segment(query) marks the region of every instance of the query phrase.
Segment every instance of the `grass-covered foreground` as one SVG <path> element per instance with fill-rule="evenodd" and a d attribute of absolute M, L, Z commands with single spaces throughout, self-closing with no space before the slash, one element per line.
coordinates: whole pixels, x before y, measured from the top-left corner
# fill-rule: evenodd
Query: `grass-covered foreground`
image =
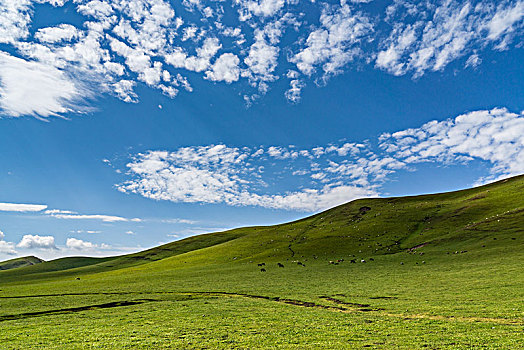
<path fill-rule="evenodd" d="M 66 258 L 0 272 L 0 349 L 81 349 L 88 348 L 143 349 L 258 348 L 339 349 L 366 348 L 389 349 L 524 349 L 524 177 L 517 177 L 483 187 L 451 193 L 413 197 L 358 200 L 296 222 L 276 226 L 246 228 L 189 238 L 133 255 L 111 258 Z"/>

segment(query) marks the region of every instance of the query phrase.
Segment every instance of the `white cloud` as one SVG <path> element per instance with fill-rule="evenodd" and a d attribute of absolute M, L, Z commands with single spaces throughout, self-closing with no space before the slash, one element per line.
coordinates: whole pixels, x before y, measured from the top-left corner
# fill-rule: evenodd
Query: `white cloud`
<path fill-rule="evenodd" d="M 31 249 L 59 249 L 55 245 L 55 240 L 53 236 L 26 235 L 24 235 L 21 241 L 17 245 L 18 248 Z"/>
<path fill-rule="evenodd" d="M 0 240 L 0 253 L 1 253 L 9 255 L 13 255 L 17 254 L 17 251 L 15 250 L 15 246 L 13 243 Z"/>
<path fill-rule="evenodd" d="M 504 108 L 496 108 L 491 110 L 480 110 L 461 115 L 441 122 L 435 121 L 428 122 L 419 128 L 408 129 L 391 134 L 385 134 L 381 136 L 381 147 L 398 160 L 413 164 L 423 162 L 442 162 L 455 163 L 478 159 L 491 163 L 491 175 L 487 180 L 520 174 L 524 173 L 524 113 L 513 113 Z"/>
<path fill-rule="evenodd" d="M 227 83 L 231 83 L 239 79 L 240 70 L 238 66 L 240 61 L 238 57 L 231 53 L 224 53 L 218 58 L 206 73 L 206 79 L 214 81 L 224 81 Z"/>
<path fill-rule="evenodd" d="M 0 113 L 12 117 L 19 117 L 25 115 L 44 117 L 63 115 L 69 112 L 77 112 L 81 111 L 80 105 L 84 97 L 89 96 L 88 91 L 75 82 L 63 71 L 39 62 L 23 60 L 0 51 Z"/>
<path fill-rule="evenodd" d="M 0 211 L 17 212 L 38 212 L 46 209 L 48 205 L 30 204 L 26 204 L 6 203 L 0 203 Z"/>
<path fill-rule="evenodd" d="M 519 0 L 515 3 L 504 1 L 497 6 L 487 1 L 483 1 L 474 6 L 469 2 L 461 2 L 449 0 L 440 2 L 437 6 L 422 2 L 414 3 L 397 1 L 388 8 L 389 20 L 392 24 L 393 28 L 387 39 L 381 43 L 382 48 L 376 56 L 376 67 L 383 69 L 395 75 L 401 75 L 411 72 L 417 77 L 423 75 L 427 70 L 436 71 L 443 70 L 449 63 L 471 53 L 473 49 L 486 47 L 489 43 L 495 43 L 495 49 L 505 48 L 511 40 L 511 34 L 515 31 L 524 15 L 524 2 Z M 467 67 L 480 60 L 477 60 L 466 63 Z M 406 13 L 408 14 L 409 21 L 405 21 Z M 411 15 L 415 17 L 414 21 Z"/>
<path fill-rule="evenodd" d="M 82 233 L 95 234 L 100 233 L 103 231 L 93 230 L 74 230 L 69 232 L 74 233 L 80 233 L 78 234 Z"/>
<path fill-rule="evenodd" d="M 98 247 L 97 245 L 90 242 L 74 238 L 67 238 L 66 243 L 66 247 L 70 249 L 79 250 L 83 250 L 81 251 L 88 250 L 93 250 Z"/>
<path fill-rule="evenodd" d="M 55 27 L 48 27 L 39 29 L 35 35 L 36 39 L 42 42 L 51 43 L 56 43 L 62 41 L 70 41 L 75 38 L 79 37 L 79 30 L 75 27 L 69 24 L 62 24 Z"/>
<path fill-rule="evenodd" d="M 306 211 L 317 211 L 361 197 L 377 196 L 379 188 L 395 173 L 401 170 L 414 170 L 415 165 L 424 162 L 432 162 L 448 164 L 463 164 L 477 159 L 488 163 L 490 176 L 478 180 L 483 181 L 524 173 L 524 113 L 517 114 L 502 108 L 467 113 L 441 122 L 431 121 L 419 127 L 380 135 L 378 150 L 367 144 L 346 142 L 304 149 L 293 146 L 275 146 L 251 148 L 237 148 L 218 145 L 179 148 L 173 152 L 153 151 L 137 155 L 128 165 L 130 180 L 116 187 L 124 193 L 135 193 L 151 199 L 190 203 L 219 203 L 235 206 L 257 206 L 267 208 Z"/>
<path fill-rule="evenodd" d="M 24 38 L 28 36 L 28 26 L 31 21 L 31 0 L 3 0 L 0 4 L 0 43 L 13 43 L 20 39 Z"/>
<path fill-rule="evenodd" d="M 123 217 L 107 215 L 101 215 L 97 214 L 93 215 L 68 214 L 49 214 L 53 217 L 60 219 L 84 220 L 99 220 L 105 222 L 125 222 L 132 221 L 135 219 L 128 219 Z"/>
<path fill-rule="evenodd" d="M 44 214 L 50 215 L 65 214 L 77 214 L 76 212 L 67 210 L 53 209 L 49 209 L 44 211 Z"/>
<path fill-rule="evenodd" d="M 290 81 L 290 88 L 285 92 L 285 96 L 289 101 L 293 103 L 297 103 L 299 102 L 301 98 L 301 94 L 302 90 L 305 86 L 305 85 L 302 80 L 296 79 L 294 79 Z"/>
<path fill-rule="evenodd" d="M 481 64 L 482 63 L 482 59 L 476 54 L 472 54 L 467 60 L 465 64 L 466 69 L 468 67 L 475 68 Z"/>
<path fill-rule="evenodd" d="M 278 13 L 283 7 L 285 3 L 285 0 L 234 0 L 241 5 L 240 16 L 241 20 L 245 20 L 249 19 L 252 15 L 264 17 L 272 16 Z"/>
<path fill-rule="evenodd" d="M 197 223 L 197 221 L 185 219 L 180 219 L 176 218 L 178 219 L 164 219 L 163 218 L 162 223 L 182 224 L 188 224 L 192 225 Z"/>
<path fill-rule="evenodd" d="M 136 193 L 151 199 L 193 203 L 223 203 L 236 206 L 259 206 L 267 208 L 309 211 L 324 209 L 358 197 L 376 195 L 376 191 L 366 183 L 350 185 L 331 181 L 318 188 L 307 187 L 302 189 L 278 194 L 264 193 L 257 189 L 260 182 L 260 165 L 270 161 L 288 162 L 292 160 L 298 162 L 307 161 L 303 166 L 309 167 L 310 158 L 304 156 L 296 149 L 272 146 L 260 153 L 260 148 L 253 152 L 247 148 L 239 149 L 219 145 L 182 148 L 174 152 L 156 151 L 138 155 L 128 166 L 135 178 L 117 187 L 121 192 Z M 274 173 L 268 173 L 268 180 L 273 180 Z"/>
<path fill-rule="evenodd" d="M 60 219 L 83 220 L 98 220 L 111 223 L 116 222 L 140 222 L 143 221 L 139 218 L 127 218 L 119 216 L 99 214 L 80 214 L 76 212 L 68 210 L 53 209 L 49 209 L 43 213 L 47 215 L 56 218 Z M 86 231 L 90 233 L 98 232 L 99 231 Z"/>
<path fill-rule="evenodd" d="M 290 61 L 296 64 L 298 69 L 306 75 L 310 75 L 314 73 L 317 65 L 321 65 L 325 75 L 337 74 L 339 70 L 361 52 L 357 44 L 362 41 L 365 36 L 370 34 L 373 30 L 373 26 L 370 19 L 360 13 L 353 13 L 349 5 L 343 5 L 323 9 L 320 19 L 321 26 L 310 33 L 306 41 L 305 48 L 300 51 L 292 57 Z"/>
<path fill-rule="evenodd" d="M 0 229 L 0 254 L 4 254 L 11 255 L 17 254 L 14 243 L 4 241 L 5 236 L 3 232 Z"/>
<path fill-rule="evenodd" d="M 524 16 L 524 1 L 517 1 L 513 4 L 510 2 L 506 7 L 504 3 L 500 5 L 494 15 L 487 24 L 488 32 L 488 39 L 492 40 L 496 40 L 505 34 L 513 32 L 516 28 L 515 27 L 518 23 Z"/>
<path fill-rule="evenodd" d="M 460 65 L 467 68 L 481 64 L 486 50 L 501 50 L 520 45 L 523 26 L 524 0 L 481 0 L 474 3 L 454 0 L 425 1 L 393 0 L 386 10 L 375 6 L 362 6 L 367 0 L 342 1 L 335 3 L 288 0 L 237 0 L 230 2 L 204 2 L 200 0 L 182 0 L 185 11 L 175 13 L 171 2 L 163 0 L 74 0 L 78 24 L 58 23 L 50 27 L 38 27 L 39 22 L 30 23 L 39 16 L 40 7 L 33 4 L 45 2 L 61 7 L 66 0 L 2 0 L 0 4 L 0 43 L 6 45 L 5 52 L 0 51 L 0 114 L 12 116 L 30 115 L 44 117 L 85 111 L 82 103 L 94 93 L 103 94 L 108 93 L 129 103 L 139 102 L 134 89 L 141 82 L 173 99 L 184 91 L 194 91 L 187 78 L 231 82 L 245 80 L 248 84 L 240 94 L 249 105 L 268 92 L 272 83 L 282 78 L 289 79 L 289 89 L 283 93 L 290 102 L 299 103 L 302 87 L 313 82 L 318 85 L 327 82 L 327 78 L 353 66 L 368 64 L 395 75 L 411 74 L 418 77 L 430 71 L 442 71 L 453 61 L 463 59 Z M 229 15 L 227 25 L 222 21 L 225 13 Z"/>

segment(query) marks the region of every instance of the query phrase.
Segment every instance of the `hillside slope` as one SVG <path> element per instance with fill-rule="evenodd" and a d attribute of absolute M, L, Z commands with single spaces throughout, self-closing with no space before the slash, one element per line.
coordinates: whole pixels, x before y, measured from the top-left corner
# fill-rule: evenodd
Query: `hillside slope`
<path fill-rule="evenodd" d="M 481 187 L 448 193 L 408 197 L 363 199 L 351 202 L 301 220 L 274 226 L 241 228 L 224 232 L 196 236 L 134 254 L 105 258 L 66 258 L 0 272 L 0 343 L 4 349 L 81 349 L 95 347 L 113 349 L 232 349 L 349 349 L 365 348 L 386 349 L 522 349 L 524 318 L 524 177 L 520 176 Z"/>
<path fill-rule="evenodd" d="M 182 255 L 187 263 L 208 265 L 214 263 L 261 260 L 276 261 L 311 259 L 331 260 L 346 257 L 362 258 L 401 252 L 419 247 L 455 250 L 471 250 L 522 243 L 524 231 L 524 175 L 479 187 L 447 193 L 405 197 L 359 199 L 298 221 L 274 226 L 241 228 L 223 232 L 195 236 L 137 253 L 109 258 L 63 258 L 19 269 L 15 272 L 2 272 L 4 281 L 10 276 L 35 275 L 47 276 L 52 272 L 72 270 L 68 273 L 92 273 L 130 267 Z"/>

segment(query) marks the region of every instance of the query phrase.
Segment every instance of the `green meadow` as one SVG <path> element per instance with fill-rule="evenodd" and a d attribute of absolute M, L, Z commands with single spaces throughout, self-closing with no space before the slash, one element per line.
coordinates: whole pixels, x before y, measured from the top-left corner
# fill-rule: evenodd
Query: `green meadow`
<path fill-rule="evenodd" d="M 244 228 L 192 237 L 131 255 L 106 258 L 73 257 L 39 263 L 32 258 L 26 258 L 27 266 L 0 265 L 0 349 L 300 349 L 524 349 L 524 175 L 473 189 L 433 195 L 357 200 L 301 220 L 276 226 Z"/>

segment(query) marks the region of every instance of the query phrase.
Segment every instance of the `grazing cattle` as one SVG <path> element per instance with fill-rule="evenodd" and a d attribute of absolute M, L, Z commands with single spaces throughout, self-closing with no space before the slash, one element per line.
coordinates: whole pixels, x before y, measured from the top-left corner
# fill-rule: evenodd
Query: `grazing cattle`
<path fill-rule="evenodd" d="M 350 259 L 350 263 L 356 263 L 356 259 L 352 259 L 351 261 Z"/>
<path fill-rule="evenodd" d="M 338 259 L 337 262 L 339 262 L 339 263 L 344 261 L 344 259 Z"/>
<path fill-rule="evenodd" d="M 284 268 L 283 267 L 285 266 L 283 264 L 279 263 L 277 263 L 278 267 Z"/>
<path fill-rule="evenodd" d="M 299 261 L 298 263 L 297 261 L 297 264 L 303 266 L 303 263 Z"/>
<path fill-rule="evenodd" d="M 371 258 L 368 260 L 373 261 L 374 261 L 374 258 Z"/>
<path fill-rule="evenodd" d="M 265 266 L 265 263 L 258 263 L 258 266 Z"/>
<path fill-rule="evenodd" d="M 260 271 L 262 272 L 266 272 L 266 269 L 265 268 L 261 268 Z"/>
<path fill-rule="evenodd" d="M 365 263 L 367 262 L 363 259 L 361 259 L 361 263 Z"/>
<path fill-rule="evenodd" d="M 334 264 L 336 262 L 332 261 L 329 261 L 329 264 Z"/>
<path fill-rule="evenodd" d="M 77 276 L 76 280 L 80 280 L 79 276 L 78 278 Z"/>

